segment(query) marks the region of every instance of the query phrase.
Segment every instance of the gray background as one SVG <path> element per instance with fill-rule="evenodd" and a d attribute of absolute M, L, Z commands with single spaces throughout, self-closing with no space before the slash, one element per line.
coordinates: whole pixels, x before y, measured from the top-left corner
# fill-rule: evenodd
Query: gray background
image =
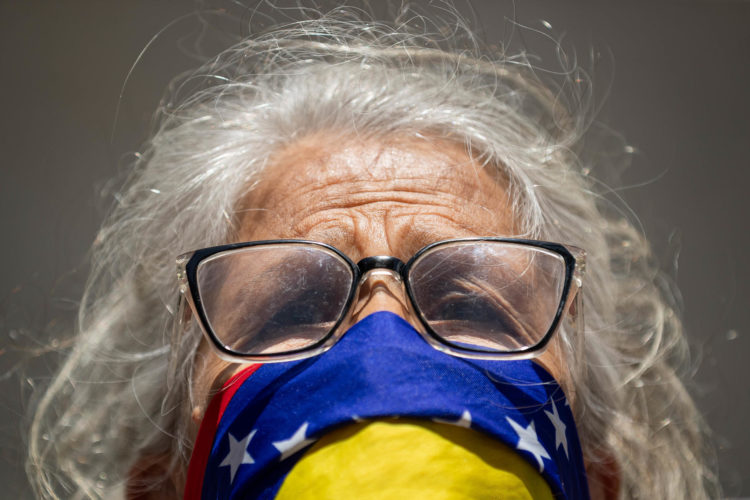
<path fill-rule="evenodd" d="M 583 63 L 592 51 L 603 55 L 592 73 L 599 102 L 607 94 L 597 118 L 624 136 L 635 149 L 630 169 L 622 174 L 620 194 L 639 216 L 660 260 L 682 292 L 685 319 L 694 351 L 694 382 L 689 386 L 715 433 L 722 481 L 727 497 L 750 496 L 750 454 L 747 429 L 750 402 L 747 355 L 750 351 L 748 253 L 750 101 L 750 3 L 742 1 L 691 1 L 565 2 L 558 0 L 474 1 L 475 14 L 491 42 L 508 39 L 513 27 L 508 17 L 531 29 L 516 30 L 513 40 L 543 55 L 540 65 L 554 67 L 548 33 L 567 49 L 576 49 Z M 196 64 L 178 47 L 192 24 L 187 18 L 166 29 L 136 67 L 124 93 L 113 141 L 111 137 L 120 89 L 134 60 L 151 38 L 171 22 L 194 8 L 190 1 L 130 0 L 126 2 L 76 1 L 58 2 L 0 0 L 0 236 L 0 492 L 2 498 L 30 497 L 22 471 L 26 403 L 33 386 L 42 383 L 57 359 L 55 352 L 37 356 L 56 341 L 42 338 L 42 331 L 54 331 L 71 320 L 85 271 L 85 256 L 108 202 L 97 194 L 127 160 L 148 128 L 149 116 L 170 77 Z M 227 27 L 240 33 L 240 22 Z"/>

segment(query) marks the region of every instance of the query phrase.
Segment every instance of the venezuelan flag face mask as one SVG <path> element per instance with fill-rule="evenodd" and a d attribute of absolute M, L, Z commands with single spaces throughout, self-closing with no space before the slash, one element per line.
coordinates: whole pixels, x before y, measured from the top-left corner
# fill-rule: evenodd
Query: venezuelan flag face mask
<path fill-rule="evenodd" d="M 513 499 L 589 499 L 589 495 L 580 445 L 571 411 L 561 388 L 545 370 L 531 361 L 477 361 L 450 356 L 431 348 L 405 320 L 390 312 L 377 312 L 354 325 L 333 348 L 318 357 L 284 363 L 250 366 L 230 380 L 210 403 L 200 429 L 189 467 L 184 499 L 379 499 L 428 498 L 438 500 L 474 498 Z"/>

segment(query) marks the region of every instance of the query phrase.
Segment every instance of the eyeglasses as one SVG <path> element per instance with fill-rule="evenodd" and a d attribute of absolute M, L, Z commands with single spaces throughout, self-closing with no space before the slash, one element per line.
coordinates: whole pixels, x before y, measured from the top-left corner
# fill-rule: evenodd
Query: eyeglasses
<path fill-rule="evenodd" d="M 455 356 L 483 359 L 517 359 L 534 357 L 543 351 L 568 312 L 578 313 L 585 255 L 581 249 L 548 242 L 499 238 L 471 238 L 440 241 L 422 248 L 406 263 L 394 257 L 384 256 L 367 257 L 355 264 L 342 252 L 327 244 L 300 240 L 273 240 L 231 244 L 203 249 L 179 256 L 177 260 L 181 295 L 190 306 L 206 336 L 222 358 L 235 362 L 280 362 L 315 356 L 332 347 L 345 333 L 342 325 L 351 314 L 359 287 L 375 272 L 391 272 L 408 297 L 409 307 L 421 325 L 420 334 L 434 348 Z"/>

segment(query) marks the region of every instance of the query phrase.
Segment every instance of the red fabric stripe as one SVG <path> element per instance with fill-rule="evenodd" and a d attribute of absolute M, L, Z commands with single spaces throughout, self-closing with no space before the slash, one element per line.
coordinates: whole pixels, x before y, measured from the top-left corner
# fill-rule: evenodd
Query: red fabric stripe
<path fill-rule="evenodd" d="M 229 379 L 222 388 L 211 400 L 201 423 L 189 464 L 184 494 L 184 500 L 200 500 L 205 471 L 211 451 L 216 430 L 226 408 L 235 393 L 242 385 L 261 365 L 255 364 L 247 367 Z"/>

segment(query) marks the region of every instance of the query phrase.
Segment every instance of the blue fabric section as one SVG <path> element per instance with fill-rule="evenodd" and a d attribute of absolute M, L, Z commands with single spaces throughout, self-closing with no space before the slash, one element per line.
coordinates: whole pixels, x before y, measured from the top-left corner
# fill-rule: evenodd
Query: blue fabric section
<path fill-rule="evenodd" d="M 431 348 L 405 320 L 390 312 L 377 312 L 354 325 L 332 349 L 318 357 L 294 362 L 264 365 L 245 382 L 230 402 L 218 427 L 204 480 L 203 499 L 254 498 L 273 499 L 284 478 L 299 457 L 314 440 L 335 428 L 362 419 L 403 417 L 457 421 L 468 412 L 472 428 L 513 448 L 544 476 L 557 498 L 589 499 L 581 450 L 570 409 L 559 385 L 545 370 L 532 361 L 477 361 L 450 356 Z M 299 438 L 296 449 L 288 440 L 296 434 Z M 292 446 L 285 456 L 280 451 Z"/>

